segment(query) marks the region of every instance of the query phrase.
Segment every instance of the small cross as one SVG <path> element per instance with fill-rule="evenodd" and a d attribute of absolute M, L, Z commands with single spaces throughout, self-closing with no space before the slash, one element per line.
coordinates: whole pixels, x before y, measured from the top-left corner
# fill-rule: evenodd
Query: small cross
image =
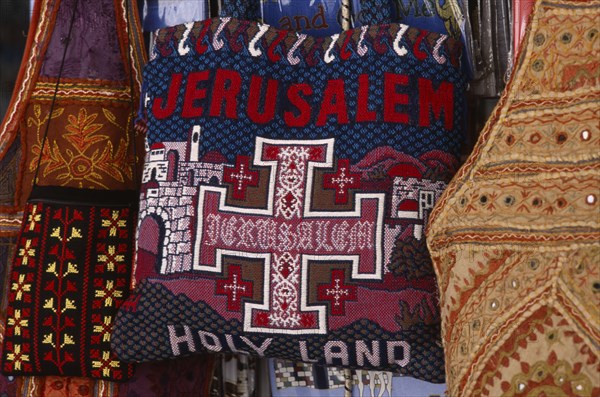
<path fill-rule="evenodd" d="M 223 179 L 224 182 L 233 184 L 232 195 L 233 199 L 245 200 L 246 194 L 246 190 L 248 186 L 258 186 L 258 171 L 250 171 L 250 158 L 247 156 L 237 156 L 235 167 L 225 167 Z"/>
<path fill-rule="evenodd" d="M 17 335 L 21 335 L 21 330 L 22 328 L 26 328 L 29 326 L 28 321 L 28 319 L 23 318 L 21 314 L 21 310 L 16 309 L 13 316 L 9 316 L 8 321 L 8 325 L 14 327 L 14 334 Z M 27 313 L 25 313 L 26 315 L 27 317 Z"/>
<path fill-rule="evenodd" d="M 92 367 L 101 370 L 104 377 L 109 377 L 113 368 L 118 368 L 120 364 L 118 360 L 111 359 L 109 351 L 102 351 L 102 359 L 92 361 Z"/>
<path fill-rule="evenodd" d="M 318 288 L 318 296 L 319 300 L 328 300 L 331 304 L 331 315 L 345 315 L 345 302 L 350 301 L 357 300 L 357 288 L 354 286 L 349 286 L 344 284 L 345 275 L 345 271 L 340 269 L 336 269 L 331 271 L 331 283 L 328 285 L 320 285 Z"/>
<path fill-rule="evenodd" d="M 21 350 L 22 346 L 15 343 L 12 354 L 7 352 L 6 357 L 7 361 L 11 361 L 14 362 L 14 368 L 17 370 L 21 370 L 23 362 L 29 362 L 29 355 L 24 353 L 26 353 L 26 349 Z"/>
<path fill-rule="evenodd" d="M 323 186 L 324 188 L 335 189 L 335 204 L 345 204 L 348 202 L 349 192 L 350 189 L 355 189 L 360 188 L 360 174 L 352 173 L 350 171 L 349 159 L 340 159 L 338 162 L 338 168 L 337 173 L 329 173 L 324 175 Z"/>
<path fill-rule="evenodd" d="M 95 297 L 104 299 L 104 305 L 107 307 L 113 306 L 113 299 L 117 300 L 123 297 L 123 293 L 115 287 L 113 280 L 107 280 L 105 285 L 104 290 L 95 290 Z"/>
<path fill-rule="evenodd" d="M 241 311 L 241 297 L 252 297 L 253 287 L 251 282 L 243 281 L 241 274 L 241 267 L 236 265 L 229 265 L 229 278 L 225 280 L 217 280 L 217 289 L 216 293 L 220 295 L 227 295 L 227 309 L 230 311 Z"/>
<path fill-rule="evenodd" d="M 113 245 L 109 245 L 108 248 L 104 254 L 98 254 L 98 262 L 105 264 L 106 270 L 111 272 L 115 271 L 115 265 L 119 263 L 123 263 L 125 259 L 124 254 L 116 254 L 116 247 Z"/>
<path fill-rule="evenodd" d="M 24 293 L 29 292 L 31 292 L 31 286 L 33 286 L 29 283 L 25 283 L 30 281 L 28 276 L 27 281 L 25 274 L 20 274 L 18 277 L 18 282 L 13 282 L 11 286 L 11 291 L 14 291 L 16 294 L 15 300 L 21 300 Z"/>

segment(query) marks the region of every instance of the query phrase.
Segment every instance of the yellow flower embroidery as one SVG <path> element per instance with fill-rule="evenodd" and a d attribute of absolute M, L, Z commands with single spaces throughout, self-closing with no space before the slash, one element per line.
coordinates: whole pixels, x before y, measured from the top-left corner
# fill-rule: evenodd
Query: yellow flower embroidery
<path fill-rule="evenodd" d="M 52 347 L 56 347 L 54 342 L 53 339 L 53 334 L 45 334 L 42 340 L 43 345 L 44 344 L 48 344 L 52 346 Z"/>
<path fill-rule="evenodd" d="M 108 280 L 105 284 L 105 290 L 95 290 L 95 297 L 102 298 L 104 299 L 104 305 L 107 307 L 113 306 L 113 298 L 122 298 L 123 296 L 122 291 L 116 289 L 114 285 L 114 281 Z"/>
<path fill-rule="evenodd" d="M 58 274 L 56 270 L 56 262 L 51 262 L 53 263 L 49 263 L 48 266 L 46 270 L 47 273 L 51 273 L 55 275 L 56 276 L 58 276 Z"/>
<path fill-rule="evenodd" d="M 16 344 L 15 346 L 14 344 L 14 353 L 7 353 L 6 357 L 8 361 L 13 361 L 14 363 L 14 367 L 17 371 L 18 370 L 22 369 L 22 363 L 27 361 L 28 363 L 29 359 L 29 355 L 21 353 L 21 345 Z"/>
<path fill-rule="evenodd" d="M 61 343 L 61 348 L 68 345 L 75 345 L 75 343 L 74 339 L 71 335 L 65 334 L 63 336 L 63 343 Z"/>
<path fill-rule="evenodd" d="M 65 277 L 70 274 L 76 274 L 80 273 L 78 271 L 77 265 L 69 262 L 67 265 L 67 270 L 64 272 L 63 277 Z"/>
<path fill-rule="evenodd" d="M 116 211 L 112 211 L 110 219 L 102 219 L 102 227 L 111 227 L 109 232 L 110 236 L 116 236 L 118 228 L 125 228 L 127 225 L 127 221 L 124 219 L 119 219 L 120 215 L 119 211 L 115 210 Z"/>
<path fill-rule="evenodd" d="M 24 328 L 28 327 L 28 319 L 26 319 L 22 318 L 21 314 L 21 310 L 15 310 L 14 315 L 14 316 L 9 318 L 8 321 L 8 325 L 13 326 L 14 328 L 14 334 L 17 335 L 21 335 L 21 329 Z"/>
<path fill-rule="evenodd" d="M 71 241 L 73 239 L 78 238 L 82 238 L 81 229 L 80 229 L 73 227 L 71 230 L 71 234 L 68 238 L 67 241 Z"/>
<path fill-rule="evenodd" d="M 116 360 L 111 359 L 110 352 L 106 351 L 102 351 L 102 360 L 96 360 L 92 361 L 92 368 L 101 368 L 103 377 L 109 377 L 112 369 L 120 367 L 120 363 Z"/>
<path fill-rule="evenodd" d="M 55 312 L 56 312 L 56 309 L 54 305 L 54 298 L 50 298 L 45 300 L 43 305 L 42 308 L 45 309 L 49 309 Z"/>
<path fill-rule="evenodd" d="M 31 284 L 25 283 L 25 276 L 24 274 L 20 274 L 18 278 L 18 282 L 14 283 L 11 284 L 11 291 L 15 291 L 16 293 L 15 299 L 17 300 L 21 300 L 24 292 L 30 292 L 31 290 Z"/>
<path fill-rule="evenodd" d="M 31 258 L 35 256 L 36 252 L 35 248 L 32 247 L 32 241 L 28 238 L 25 243 L 25 247 L 21 248 L 20 248 L 18 253 L 19 257 L 22 257 L 22 264 L 26 266 L 29 262 L 29 258 Z"/>
<path fill-rule="evenodd" d="M 76 310 L 77 308 L 75 305 L 75 301 L 70 299 L 66 298 L 64 307 L 61 309 L 61 313 L 63 313 L 68 310 Z"/>
<path fill-rule="evenodd" d="M 125 259 L 124 255 L 116 255 L 116 246 L 110 245 L 107 250 L 107 254 L 102 254 L 98 255 L 98 262 L 104 263 L 106 266 L 106 270 L 111 272 L 115 270 L 115 265 L 118 263 L 123 263 Z"/>

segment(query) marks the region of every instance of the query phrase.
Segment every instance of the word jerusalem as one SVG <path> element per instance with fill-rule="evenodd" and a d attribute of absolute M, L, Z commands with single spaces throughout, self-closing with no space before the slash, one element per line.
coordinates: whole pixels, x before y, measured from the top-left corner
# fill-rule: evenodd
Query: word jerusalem
<path fill-rule="evenodd" d="M 150 97 L 152 114 L 159 120 L 176 115 L 187 119 L 205 116 L 237 119 L 242 109 L 251 121 L 258 124 L 268 123 L 280 116 L 288 127 L 304 127 L 311 123 L 318 127 L 333 122 L 339 124 L 377 122 L 408 124 L 417 124 L 422 127 L 430 127 L 432 119 L 439 120 L 443 117 L 443 128 L 453 130 L 454 102 L 454 84 L 445 81 L 436 83 L 429 79 L 389 72 L 383 74 L 383 102 L 380 97 L 374 100 L 371 85 L 382 83 L 371 81 L 368 74 L 359 74 L 357 84 L 348 84 L 342 79 L 331 79 L 326 81 L 322 92 L 311 84 L 285 82 L 253 74 L 247 83 L 236 70 L 216 69 L 189 72 L 189 74 L 173 73 L 168 84 L 167 96 Z M 350 86 L 358 86 L 355 91 L 348 90 Z"/>

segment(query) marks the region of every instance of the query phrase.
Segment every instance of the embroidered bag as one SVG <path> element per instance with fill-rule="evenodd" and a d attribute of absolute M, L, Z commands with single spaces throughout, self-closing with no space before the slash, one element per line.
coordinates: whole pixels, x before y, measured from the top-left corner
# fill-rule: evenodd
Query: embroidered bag
<path fill-rule="evenodd" d="M 69 150 L 57 143 L 59 135 L 74 135 L 82 159 L 86 141 L 103 140 L 97 132 L 103 124 L 91 124 L 95 119 L 95 115 L 68 116 L 72 124 L 83 123 L 82 129 L 66 128 L 55 120 L 62 113 L 57 104 L 75 107 L 74 102 L 64 92 L 73 92 L 77 99 L 88 91 L 94 92 L 94 85 L 72 89 L 72 83 L 61 82 L 67 53 L 80 1 L 76 0 L 63 8 L 69 15 L 67 22 L 70 31 L 66 36 L 62 59 L 46 117 L 34 169 L 33 186 L 24 209 L 22 225 L 16 248 L 8 286 L 7 320 L 2 358 L 2 372 L 12 375 L 58 375 L 91 377 L 122 381 L 132 376 L 133 366 L 119 361 L 110 350 L 110 335 L 113 319 L 130 286 L 135 221 L 137 214 L 138 193 L 134 190 L 105 190 L 43 185 L 37 183 L 46 179 L 51 160 L 64 161 L 66 157 L 54 158 L 54 154 L 69 155 Z M 104 114 L 114 124 L 113 129 L 121 134 L 121 143 L 127 142 L 121 159 L 133 174 L 133 129 L 126 123 L 131 120 L 133 101 L 133 83 L 130 78 L 130 86 L 121 97 L 127 98 L 128 116 L 126 111 L 115 115 L 106 107 Z M 88 167 L 85 172 L 93 178 L 94 169 Z M 103 153 L 109 153 L 112 147 L 108 142 Z"/>
<path fill-rule="evenodd" d="M 68 375 L 123 380 L 132 375 L 133 366 L 118 361 L 110 351 L 110 335 L 112 323 L 117 308 L 124 300 L 129 289 L 135 216 L 136 191 L 108 191 L 36 186 L 31 193 L 24 212 L 22 231 L 18 240 L 9 283 L 8 298 L 8 315 L 3 354 L 3 373 L 15 375 Z"/>
<path fill-rule="evenodd" d="M 535 4 L 526 34 L 508 86 L 482 132 L 472 154 L 448 187 L 431 217 L 428 240 L 439 284 L 448 389 L 450 396 L 600 396 L 599 364 L 600 328 L 600 43 L 600 1 L 560 0 L 549 2 L 538 0 Z"/>
<path fill-rule="evenodd" d="M 391 370 L 436 382 L 443 382 L 443 353 L 440 343 L 435 279 L 423 238 L 427 216 L 457 167 L 463 133 L 465 81 L 460 68 L 461 44 L 443 35 L 396 24 L 366 26 L 329 37 L 314 38 L 242 19 L 223 17 L 159 30 L 155 36 L 156 46 L 144 71 L 145 101 L 148 147 L 142 182 L 134 292 L 120 310 L 112 336 L 113 348 L 121 359 L 131 361 L 157 360 L 200 352 L 247 352 L 256 355 L 343 366 Z"/>

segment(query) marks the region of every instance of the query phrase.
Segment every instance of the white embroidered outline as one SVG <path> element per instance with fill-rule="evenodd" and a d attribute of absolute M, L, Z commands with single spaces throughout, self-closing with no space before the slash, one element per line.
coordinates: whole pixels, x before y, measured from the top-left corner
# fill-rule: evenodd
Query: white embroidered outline
<path fill-rule="evenodd" d="M 336 218 L 361 217 L 362 213 L 363 200 L 377 200 L 377 211 L 374 240 L 375 266 L 372 272 L 362 273 L 360 267 L 360 255 L 335 255 L 335 260 L 351 262 L 352 278 L 364 280 L 383 280 L 383 219 L 385 195 L 381 193 L 356 193 L 354 208 L 348 211 L 310 211 L 313 182 L 314 168 L 332 168 L 333 161 L 334 138 L 318 140 L 280 140 L 257 137 L 253 165 L 270 167 L 270 175 L 267 196 L 267 209 L 261 209 L 230 206 L 225 203 L 227 188 L 214 186 L 200 185 L 198 193 L 197 220 L 205 219 L 204 206 L 206 194 L 210 192 L 219 194 L 219 211 L 242 214 L 274 216 L 275 181 L 279 160 L 262 160 L 263 149 L 266 145 L 289 146 L 297 145 L 306 146 L 326 146 L 325 160 L 321 162 L 308 161 L 303 217 L 331 217 Z M 318 305 L 310 306 L 306 300 L 308 293 L 308 280 L 309 262 L 331 261 L 332 255 L 323 255 L 301 254 L 300 312 L 317 311 L 318 323 L 315 328 L 287 329 L 259 327 L 252 326 L 252 310 L 270 311 L 270 299 L 271 253 L 257 253 L 215 248 L 215 261 L 213 265 L 201 263 L 201 246 L 203 234 L 203 221 L 198 221 L 196 227 L 196 236 L 193 246 L 193 270 L 222 273 L 222 255 L 228 255 L 246 258 L 263 258 L 263 290 L 262 303 L 244 303 L 244 332 L 260 332 L 272 334 L 323 334 L 327 333 L 326 305 Z"/>
<path fill-rule="evenodd" d="M 269 25 L 263 24 L 258 23 L 259 30 L 254 37 L 253 37 L 248 46 L 249 53 L 254 57 L 260 57 L 262 54 L 262 50 L 258 47 L 256 45 L 261 38 L 265 35 L 269 28 Z"/>

